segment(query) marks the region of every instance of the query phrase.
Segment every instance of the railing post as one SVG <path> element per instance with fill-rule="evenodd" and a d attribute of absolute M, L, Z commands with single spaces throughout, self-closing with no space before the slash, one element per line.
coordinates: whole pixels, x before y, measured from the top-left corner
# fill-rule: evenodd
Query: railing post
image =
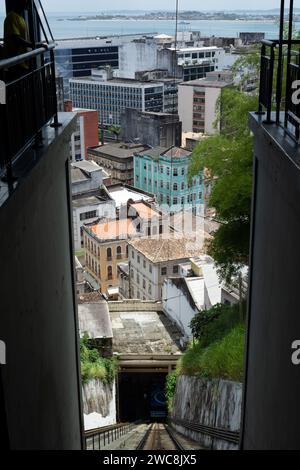
<path fill-rule="evenodd" d="M 257 115 L 264 115 L 262 103 L 263 87 L 263 81 L 262 72 L 264 68 L 264 60 L 266 53 L 266 48 L 265 44 L 262 44 L 261 51 L 261 62 L 260 69 L 261 73 L 259 91 L 259 105 Z"/>
<path fill-rule="evenodd" d="M 58 120 L 57 98 L 56 85 L 56 79 L 55 62 L 54 49 L 51 49 L 50 52 L 51 72 L 52 83 L 53 91 L 52 89 L 53 97 L 53 103 L 55 108 L 54 121 L 51 125 L 51 127 L 56 128 L 61 127 L 62 125 Z"/>
<path fill-rule="evenodd" d="M 269 76 L 268 85 L 267 90 L 268 88 L 267 107 L 267 118 L 265 122 L 268 124 L 272 123 L 271 117 L 272 107 L 273 87 L 274 70 L 275 54 L 275 45 L 274 45 L 272 46 L 271 47 L 270 59 L 269 66 Z"/>

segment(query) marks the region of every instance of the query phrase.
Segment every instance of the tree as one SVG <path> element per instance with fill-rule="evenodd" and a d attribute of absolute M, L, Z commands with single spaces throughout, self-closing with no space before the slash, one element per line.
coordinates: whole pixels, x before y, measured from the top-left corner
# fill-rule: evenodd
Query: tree
<path fill-rule="evenodd" d="M 109 129 L 109 132 L 115 135 L 116 140 L 118 140 L 119 136 L 121 132 L 121 127 L 116 125 L 112 125 Z"/>
<path fill-rule="evenodd" d="M 253 138 L 248 126 L 248 113 L 257 109 L 257 97 L 244 94 L 233 87 L 224 89 L 218 104 L 217 122 L 220 126 L 221 130 L 220 134 L 213 135 L 201 141 L 194 151 L 190 171 L 190 177 L 207 167 L 210 177 L 213 182 L 212 191 L 209 203 L 211 207 L 215 208 L 220 226 L 208 248 L 209 253 L 216 261 L 222 278 L 229 282 L 237 275 L 242 265 L 247 264 L 249 256 L 250 222 L 253 162 Z"/>

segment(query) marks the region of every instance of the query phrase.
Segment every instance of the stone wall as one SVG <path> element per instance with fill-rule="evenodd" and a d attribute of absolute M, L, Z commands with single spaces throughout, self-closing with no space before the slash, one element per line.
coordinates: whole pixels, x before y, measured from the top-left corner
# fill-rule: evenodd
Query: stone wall
<path fill-rule="evenodd" d="M 85 430 L 95 429 L 100 427 L 112 425 L 116 423 L 116 388 L 115 383 L 111 384 L 104 384 L 98 380 L 93 380 L 88 383 L 83 385 L 82 390 L 84 418 L 84 424 Z"/>
<path fill-rule="evenodd" d="M 216 379 L 217 380 L 209 380 L 197 377 L 180 376 L 177 381 L 175 397 L 173 403 L 172 419 L 182 421 L 182 420 L 199 425 L 203 425 L 213 428 L 217 428 L 235 432 L 236 433 L 240 431 L 241 410 L 242 398 L 242 384 L 234 382 Z M 195 440 L 208 449 L 221 450 L 238 449 L 238 445 L 228 441 L 219 439 L 200 432 L 196 432 L 173 423 L 174 428 L 183 434 Z"/>

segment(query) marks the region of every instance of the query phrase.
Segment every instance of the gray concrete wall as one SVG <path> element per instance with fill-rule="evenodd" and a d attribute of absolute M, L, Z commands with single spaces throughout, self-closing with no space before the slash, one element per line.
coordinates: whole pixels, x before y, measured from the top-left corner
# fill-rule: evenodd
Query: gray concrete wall
<path fill-rule="evenodd" d="M 250 280 L 247 353 L 245 387 L 245 406 L 242 447 L 246 449 L 299 449 L 299 407 L 300 385 L 300 366 L 293 365 L 291 357 L 293 352 L 292 343 L 300 338 L 300 299 L 299 295 L 300 235 L 300 173 L 299 169 L 300 149 L 287 137 L 283 138 L 283 132 L 275 126 L 260 125 L 254 115 L 251 119 L 251 127 L 255 134 L 255 176 L 254 209 L 252 227 L 252 248 Z"/>
<path fill-rule="evenodd" d="M 5 404 L 11 449 L 81 449 L 82 415 L 81 411 L 77 328 L 72 247 L 72 223 L 70 215 L 69 154 L 69 139 L 73 127 L 72 123 L 73 115 L 60 116 L 65 125 L 57 131 L 51 130 L 45 142 L 49 145 L 43 149 L 41 158 L 22 180 L 17 190 L 0 210 L 0 246 L 1 272 L 0 295 L 1 301 L 0 334 L 7 347 L 7 365 L 3 367 L 2 374 Z"/>
<path fill-rule="evenodd" d="M 197 377 L 179 376 L 176 387 L 176 391 L 173 403 L 173 409 L 171 414 L 171 418 L 224 429 L 232 431 L 239 431 L 241 418 L 242 386 L 240 383 L 216 379 L 217 380 L 209 380 Z M 203 446 L 209 449 L 218 450 L 236 450 L 238 446 L 229 442 L 211 437 L 207 435 L 189 430 L 181 426 L 173 424 L 173 427 L 186 436 L 198 442 Z"/>
<path fill-rule="evenodd" d="M 108 302 L 110 312 L 144 312 L 149 312 L 151 311 L 158 312 L 163 310 L 162 304 L 161 302 L 134 300 L 122 300 L 124 301 Z"/>

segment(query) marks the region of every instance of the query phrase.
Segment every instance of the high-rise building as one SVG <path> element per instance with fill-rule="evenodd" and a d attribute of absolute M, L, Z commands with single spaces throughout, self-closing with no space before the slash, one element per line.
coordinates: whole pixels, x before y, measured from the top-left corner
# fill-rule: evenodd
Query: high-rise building
<path fill-rule="evenodd" d="M 204 79 L 194 80 L 182 83 L 178 86 L 178 111 L 182 126 L 183 132 L 205 133 L 210 134 L 218 132 L 218 128 L 214 127 L 217 116 L 217 104 L 223 89 L 232 85 L 232 74 L 229 72 L 214 72 Z"/>
<path fill-rule="evenodd" d="M 121 113 L 123 109 L 130 108 L 146 111 L 163 112 L 164 106 L 164 87 L 163 83 L 157 82 L 143 82 L 131 79 L 125 79 L 113 78 L 111 69 L 105 70 L 93 70 L 91 78 L 70 79 L 70 95 L 75 107 L 94 109 L 98 110 L 99 121 L 103 126 L 120 125 L 121 119 Z"/>

